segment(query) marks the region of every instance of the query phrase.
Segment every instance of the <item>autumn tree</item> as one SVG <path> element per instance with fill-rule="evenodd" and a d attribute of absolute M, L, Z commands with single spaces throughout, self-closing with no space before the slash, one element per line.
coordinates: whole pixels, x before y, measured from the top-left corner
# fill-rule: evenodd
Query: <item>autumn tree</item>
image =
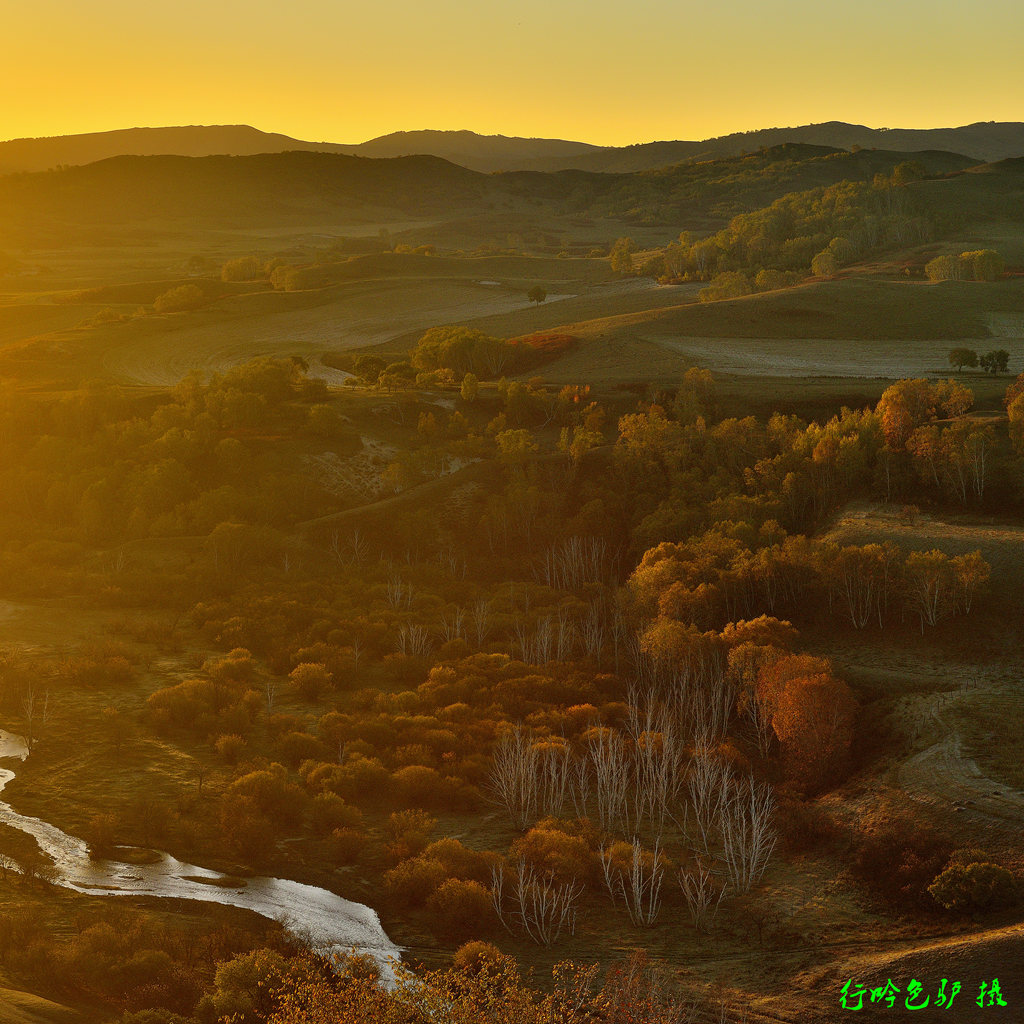
<path fill-rule="evenodd" d="M 880 416 L 887 446 L 892 450 L 901 450 L 915 428 L 933 419 L 936 410 L 935 391 L 928 381 L 922 378 L 902 380 L 884 390 L 875 412 Z"/>
<path fill-rule="evenodd" d="M 784 760 L 790 773 L 807 790 L 819 789 L 836 779 L 846 763 L 853 732 L 856 704 L 848 686 L 833 675 L 830 662 L 806 655 L 793 655 L 768 665 L 760 672 L 757 698 L 769 706 L 772 726 L 782 745 Z"/>
<path fill-rule="evenodd" d="M 965 271 L 964 276 L 977 281 L 995 281 L 1004 273 L 1005 263 L 1002 256 L 996 251 L 991 248 L 960 253 L 959 260 Z"/>
<path fill-rule="evenodd" d="M 973 392 L 952 379 L 933 383 L 921 378 L 901 380 L 885 389 L 876 408 L 876 414 L 880 417 L 887 448 L 891 451 L 901 451 L 905 446 L 912 433 L 918 428 L 933 421 L 940 411 L 947 417 L 960 416 L 973 405 Z"/>
<path fill-rule="evenodd" d="M 469 405 L 475 402 L 479 391 L 478 379 L 474 374 L 467 372 L 464 377 L 460 387 L 460 398 Z"/>
<path fill-rule="evenodd" d="M 833 277 L 837 272 L 839 264 L 834 254 L 826 248 L 813 257 L 811 264 L 811 273 L 816 276 L 821 277 Z"/>
<path fill-rule="evenodd" d="M 155 298 L 154 308 L 157 313 L 168 313 L 198 309 L 206 300 L 203 290 L 195 284 L 185 284 L 168 290 Z"/>
<path fill-rule="evenodd" d="M 632 274 L 634 269 L 632 253 L 636 250 L 636 243 L 630 238 L 624 237 L 616 240 L 610 252 L 610 259 L 611 269 L 620 275 L 627 276 Z"/>
<path fill-rule="evenodd" d="M 1009 424 L 1009 433 L 1012 444 L 1018 453 L 1024 452 L 1024 391 L 1020 391 L 1008 402 L 1007 413 Z"/>
<path fill-rule="evenodd" d="M 957 605 L 957 580 L 950 557 L 941 551 L 934 549 L 928 552 L 915 551 L 908 555 L 904 565 L 903 578 L 908 605 L 919 617 L 922 634 L 926 624 L 933 627 L 942 619 L 953 613 Z"/>

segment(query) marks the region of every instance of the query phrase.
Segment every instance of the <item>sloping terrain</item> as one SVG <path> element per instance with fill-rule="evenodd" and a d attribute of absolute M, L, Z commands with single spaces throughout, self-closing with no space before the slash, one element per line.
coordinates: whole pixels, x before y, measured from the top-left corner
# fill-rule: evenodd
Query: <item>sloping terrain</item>
<path fill-rule="evenodd" d="M 621 173 L 652 169 L 682 162 L 697 162 L 731 157 L 782 144 L 797 143 L 843 149 L 852 148 L 898 150 L 916 153 L 932 149 L 964 154 L 979 163 L 1024 155 L 1024 123 L 981 122 L 959 127 L 927 129 L 877 129 L 839 121 L 793 127 L 771 128 L 731 134 L 701 141 L 656 141 L 620 147 L 603 147 L 575 141 L 483 135 L 464 130 L 429 130 L 393 132 L 358 144 L 304 141 L 278 133 L 267 133 L 247 125 L 186 126 L 130 129 L 52 137 L 15 139 L 0 143 L 0 174 L 47 170 L 63 165 L 79 165 L 124 155 L 236 156 L 293 151 L 312 151 L 374 157 L 432 155 L 483 172 L 522 170 L 553 171 L 569 169 Z"/>

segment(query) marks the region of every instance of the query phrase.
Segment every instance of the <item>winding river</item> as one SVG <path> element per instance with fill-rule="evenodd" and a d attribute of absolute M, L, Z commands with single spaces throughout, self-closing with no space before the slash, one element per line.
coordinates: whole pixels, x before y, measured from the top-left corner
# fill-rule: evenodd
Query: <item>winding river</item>
<path fill-rule="evenodd" d="M 285 879 L 262 877 L 247 878 L 242 888 L 221 884 L 225 875 L 178 860 L 163 852 L 153 864 L 132 865 L 110 860 L 91 861 L 86 843 L 39 819 L 20 814 L 7 803 L 0 800 L 0 822 L 33 836 L 41 849 L 55 864 L 54 883 L 81 893 L 97 895 L 151 896 L 211 902 L 243 908 L 279 923 L 325 956 L 353 951 L 372 955 L 380 966 L 384 978 L 390 980 L 401 951 L 385 934 L 375 910 L 320 888 Z M 23 738 L 0 729 L 0 759 L 5 765 L 24 760 L 30 752 Z M 15 772 L 8 767 L 0 767 L 0 792 L 15 776 Z"/>

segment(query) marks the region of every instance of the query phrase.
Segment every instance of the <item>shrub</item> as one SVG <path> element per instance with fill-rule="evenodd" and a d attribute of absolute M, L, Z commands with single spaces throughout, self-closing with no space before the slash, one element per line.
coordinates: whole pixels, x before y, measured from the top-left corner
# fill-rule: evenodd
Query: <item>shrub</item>
<path fill-rule="evenodd" d="M 229 764 L 236 764 L 246 745 L 245 741 L 242 736 L 235 734 L 227 734 L 219 737 L 215 743 L 215 749 L 219 757 Z"/>
<path fill-rule="evenodd" d="M 236 779 L 228 789 L 228 795 L 246 797 L 253 800 L 262 814 L 271 819 L 295 824 L 302 816 L 307 798 L 302 789 L 288 780 L 286 771 L 281 764 L 273 764 L 268 768 L 251 772 Z"/>
<path fill-rule="evenodd" d="M 476 940 L 464 943 L 452 956 L 452 966 L 454 970 L 473 976 L 486 972 L 490 974 L 496 974 L 506 963 L 510 959 L 493 944 L 485 941 Z"/>
<path fill-rule="evenodd" d="M 569 835 L 548 821 L 542 821 L 513 844 L 511 850 L 513 857 L 525 857 L 528 863 L 542 873 L 550 872 L 561 882 L 568 882 L 574 879 L 583 880 L 591 878 L 595 874 L 596 862 L 588 844 L 582 836 Z"/>
<path fill-rule="evenodd" d="M 417 906 L 424 904 L 448 876 L 444 866 L 439 862 L 430 858 L 417 857 L 404 861 L 383 875 L 384 892 L 401 904 Z"/>
<path fill-rule="evenodd" d="M 294 731 L 287 734 L 279 740 L 276 749 L 276 754 L 282 762 L 294 768 L 304 761 L 313 760 L 323 760 L 329 755 L 324 743 L 318 738 L 309 733 L 301 731 Z"/>
<path fill-rule="evenodd" d="M 305 700 L 312 702 L 319 700 L 331 687 L 333 683 L 332 676 L 324 664 L 320 663 L 301 663 L 294 668 L 289 675 L 289 679 L 299 695 Z"/>
<path fill-rule="evenodd" d="M 103 859 L 112 856 L 114 848 L 117 844 L 117 835 L 120 825 L 118 818 L 112 813 L 101 813 L 93 816 L 84 831 L 84 836 L 89 846 L 89 855 L 91 859 Z"/>
<path fill-rule="evenodd" d="M 489 892 L 484 886 L 473 880 L 466 881 L 450 878 L 440 884 L 428 901 L 428 907 L 433 916 L 432 928 L 439 937 L 458 940 L 479 934 L 490 927 L 493 919 L 493 909 Z"/>
<path fill-rule="evenodd" d="M 424 811 L 416 809 L 392 813 L 385 828 L 392 842 L 393 848 L 402 856 L 417 855 L 425 849 L 437 824 L 436 820 Z"/>
<path fill-rule="evenodd" d="M 203 305 L 206 301 L 204 293 L 196 284 L 186 284 L 171 289 L 156 297 L 154 304 L 155 311 L 159 313 L 169 313 L 196 309 Z"/>
<path fill-rule="evenodd" d="M 357 862 L 367 842 L 366 836 L 354 828 L 341 828 L 332 832 L 329 840 L 330 856 L 333 861 L 340 864 L 352 864 Z"/>
<path fill-rule="evenodd" d="M 347 803 L 340 797 L 332 793 L 321 793 L 313 799 L 311 806 L 311 817 L 310 822 L 313 832 L 322 837 L 338 830 L 358 828 L 362 820 L 362 814 L 359 809 Z"/>
<path fill-rule="evenodd" d="M 739 271 L 727 271 L 715 276 L 707 287 L 700 290 L 698 297 L 700 302 L 708 302 L 741 297 L 749 294 L 755 289 L 747 275 Z"/>
<path fill-rule="evenodd" d="M 978 281 L 995 281 L 1003 274 L 1005 267 L 1004 259 L 996 250 L 985 249 L 960 253 L 959 261 L 964 270 L 963 276 Z"/>
<path fill-rule="evenodd" d="M 358 803 L 379 799 L 387 788 L 389 776 L 379 759 L 358 753 L 350 753 L 343 765 L 322 764 L 305 773 L 307 787 L 311 792 L 326 791 L 333 792 L 351 802 Z"/>
<path fill-rule="evenodd" d="M 783 798 L 777 803 L 774 815 L 774 823 L 779 832 L 783 846 L 788 854 L 799 854 L 833 846 L 841 837 L 842 831 L 835 820 L 824 807 L 811 803 L 806 803 L 790 798 Z"/>
<path fill-rule="evenodd" d="M 393 773 L 392 778 L 396 793 L 403 802 L 418 806 L 432 806 L 437 804 L 443 795 L 441 778 L 435 769 L 417 764 L 401 768 Z"/>
<path fill-rule="evenodd" d="M 923 909 L 934 908 L 934 902 L 928 894 L 928 887 L 946 863 L 950 853 L 949 843 L 925 824 L 907 814 L 891 811 L 875 828 L 862 832 L 855 841 L 853 872 L 864 884 L 894 905 Z"/>
<path fill-rule="evenodd" d="M 990 862 L 974 862 L 967 865 L 952 863 L 928 886 L 928 891 L 937 902 L 946 909 L 958 913 L 977 913 L 996 910 L 1015 905 L 1018 899 L 1017 887 L 1013 875 L 1006 869 Z"/>
<path fill-rule="evenodd" d="M 260 260 L 255 255 L 249 255 L 227 261 L 222 267 L 221 274 L 221 279 L 226 282 L 252 281 L 264 276 L 264 267 Z"/>
<path fill-rule="evenodd" d="M 476 851 L 465 846 L 456 838 L 446 837 L 432 843 L 423 850 L 423 856 L 436 860 L 444 865 L 449 876 L 465 880 L 475 880 L 482 883 L 489 882 L 491 874 L 491 865 L 498 856 L 492 853 Z"/>

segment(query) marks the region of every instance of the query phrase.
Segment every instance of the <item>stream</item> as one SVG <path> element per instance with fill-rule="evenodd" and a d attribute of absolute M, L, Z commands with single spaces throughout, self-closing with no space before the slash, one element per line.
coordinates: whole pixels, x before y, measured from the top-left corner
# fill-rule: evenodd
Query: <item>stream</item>
<path fill-rule="evenodd" d="M 354 951 L 373 956 L 380 966 L 383 979 L 390 980 L 401 951 L 386 935 L 375 911 L 364 905 L 349 901 L 325 889 L 282 878 L 249 877 L 241 888 L 216 883 L 226 877 L 214 871 L 180 861 L 163 852 L 156 863 L 141 865 L 127 864 L 112 860 L 90 860 L 87 844 L 42 820 L 20 814 L 7 803 L 0 800 L 0 822 L 35 837 L 40 849 L 53 860 L 55 867 L 54 883 L 77 892 L 95 895 L 151 896 L 195 900 L 243 908 L 282 924 L 290 932 L 327 957 Z M 24 738 L 0 729 L 0 762 L 24 761 L 30 752 Z M 0 792 L 17 774 L 8 767 L 0 767 Z"/>

